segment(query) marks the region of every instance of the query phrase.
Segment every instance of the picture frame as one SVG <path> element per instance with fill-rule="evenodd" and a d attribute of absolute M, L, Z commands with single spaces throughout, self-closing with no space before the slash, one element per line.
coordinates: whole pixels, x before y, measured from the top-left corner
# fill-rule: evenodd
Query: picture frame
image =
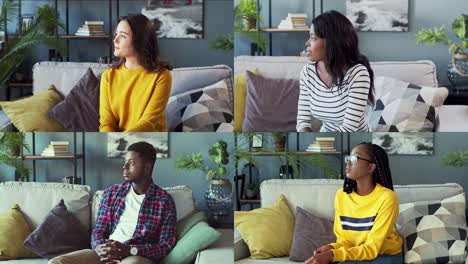
<path fill-rule="evenodd" d="M 145 132 L 137 133 L 129 133 L 111 132 L 107 134 L 107 154 L 109 158 L 124 158 L 127 152 L 128 146 L 134 143 L 142 141 L 147 142 L 151 144 L 155 147 L 157 154 L 157 159 L 165 159 L 169 158 L 168 132 L 161 132 L 149 133 Z"/>
<path fill-rule="evenodd" d="M 380 146 L 390 155 L 434 155 L 434 133 L 430 132 L 419 132 L 415 133 L 405 132 L 374 132 L 372 138 L 372 143 L 376 144 Z"/>
<path fill-rule="evenodd" d="M 19 32 L 22 33 L 26 31 L 30 28 L 32 27 L 34 19 L 34 15 L 33 15 L 26 14 L 21 16 L 19 26 Z"/>
<path fill-rule="evenodd" d="M 263 134 L 259 133 L 257 133 L 252 136 L 252 140 L 251 144 L 252 148 L 254 148 L 259 149 L 263 147 Z"/>
<path fill-rule="evenodd" d="M 366 32 L 364 31 L 379 32 L 409 32 L 409 0 L 346 0 L 346 17 L 350 20 L 357 31 Z"/>

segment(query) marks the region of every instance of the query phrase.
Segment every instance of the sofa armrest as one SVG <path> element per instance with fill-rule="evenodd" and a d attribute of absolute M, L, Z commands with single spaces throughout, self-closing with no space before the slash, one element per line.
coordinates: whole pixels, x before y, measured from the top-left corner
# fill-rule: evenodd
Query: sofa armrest
<path fill-rule="evenodd" d="M 437 129 L 436 127 L 436 132 L 468 132 L 468 105 L 443 105 L 439 107 L 439 123 Z"/>
<path fill-rule="evenodd" d="M 219 260 L 226 260 L 233 259 L 233 251 L 232 247 L 233 243 L 233 229 L 216 229 L 222 234 L 218 241 L 212 245 L 208 248 L 199 252 L 196 259 L 195 264 L 206 264 L 219 263 Z"/>
<path fill-rule="evenodd" d="M 234 230 L 234 261 L 237 261 L 246 258 L 250 256 L 250 252 L 248 247 L 244 240 L 242 238 L 240 234 L 237 230 Z"/>

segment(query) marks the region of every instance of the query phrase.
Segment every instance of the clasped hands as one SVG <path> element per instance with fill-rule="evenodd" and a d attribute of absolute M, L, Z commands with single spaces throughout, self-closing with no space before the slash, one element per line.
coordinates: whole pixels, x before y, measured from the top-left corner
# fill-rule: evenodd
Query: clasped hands
<path fill-rule="evenodd" d="M 119 242 L 114 240 L 109 239 L 103 244 L 97 245 L 95 249 L 96 254 L 100 257 L 100 261 L 103 263 L 107 264 L 111 264 L 118 263 L 123 259 L 129 256 L 130 256 L 130 246 Z"/>
<path fill-rule="evenodd" d="M 326 245 L 321 247 L 314 251 L 314 255 L 310 258 L 305 261 L 305 264 L 327 264 L 332 262 L 334 258 L 333 253 L 331 250 L 333 249 L 330 245 Z"/>

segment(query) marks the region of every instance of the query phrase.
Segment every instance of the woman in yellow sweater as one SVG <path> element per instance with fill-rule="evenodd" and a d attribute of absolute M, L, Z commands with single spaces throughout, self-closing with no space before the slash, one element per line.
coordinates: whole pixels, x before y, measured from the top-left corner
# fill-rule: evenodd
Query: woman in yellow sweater
<path fill-rule="evenodd" d="M 104 72 L 101 79 L 100 94 L 100 132 L 142 132 L 167 131 L 167 126 L 165 114 L 165 110 L 171 91 L 171 75 L 168 66 L 160 62 L 159 50 L 157 42 L 156 32 L 151 22 L 144 15 L 134 15 L 121 18 L 117 27 L 114 38 L 114 55 L 120 58 L 120 61 Z"/>
<path fill-rule="evenodd" d="M 345 157 L 346 167 L 346 177 L 343 188 L 336 193 L 335 202 L 335 209 L 334 232 L 337 238 L 337 242 L 322 246 L 315 251 L 313 257 L 306 261 L 307 264 L 318 264 L 334 262 L 342 262 L 351 263 L 356 260 L 360 263 L 403 263 L 402 248 L 402 239 L 396 231 L 395 226 L 399 212 L 398 199 L 393 187 L 388 157 L 384 149 L 377 145 L 369 143 L 362 143 L 354 147 L 350 155 Z"/>

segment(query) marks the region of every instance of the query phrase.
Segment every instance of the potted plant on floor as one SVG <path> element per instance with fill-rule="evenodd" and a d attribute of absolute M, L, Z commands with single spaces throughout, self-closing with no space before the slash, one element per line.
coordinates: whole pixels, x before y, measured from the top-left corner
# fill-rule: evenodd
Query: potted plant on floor
<path fill-rule="evenodd" d="M 433 45 L 437 43 L 441 43 L 449 47 L 449 53 L 453 56 L 447 70 L 447 76 L 449 80 L 454 87 L 468 85 L 468 15 L 462 14 L 456 18 L 452 25 L 452 30 L 454 34 L 458 39 L 458 41 L 453 41 L 447 37 L 446 26 L 442 25 L 441 27 L 432 29 L 430 28 L 425 28 L 421 30 L 416 34 L 417 44 L 424 43 L 429 45 Z"/>
<path fill-rule="evenodd" d="M 442 162 L 442 166 L 445 167 L 456 167 L 458 168 L 468 166 L 468 150 L 464 151 L 452 152 L 446 153 L 443 157 Z"/>
<path fill-rule="evenodd" d="M 201 153 L 193 153 L 189 155 L 181 156 L 176 159 L 176 168 L 189 171 L 198 170 L 202 171 L 206 176 L 210 183 L 209 188 L 205 193 L 205 202 L 212 213 L 214 217 L 229 215 L 232 210 L 232 204 L 233 186 L 229 179 L 225 178 L 227 171 L 226 166 L 229 162 L 229 154 L 227 150 L 227 142 L 220 140 L 213 144 L 208 152 L 210 158 L 214 162 L 215 166 L 209 166 L 207 162 L 204 159 Z"/>
<path fill-rule="evenodd" d="M 15 179 L 21 181 L 29 181 L 30 172 L 29 168 L 25 162 L 25 161 L 20 158 L 22 148 L 29 150 L 28 145 L 24 142 L 24 133 L 6 132 L 0 136 L 0 163 L 4 164 L 15 169 Z"/>

